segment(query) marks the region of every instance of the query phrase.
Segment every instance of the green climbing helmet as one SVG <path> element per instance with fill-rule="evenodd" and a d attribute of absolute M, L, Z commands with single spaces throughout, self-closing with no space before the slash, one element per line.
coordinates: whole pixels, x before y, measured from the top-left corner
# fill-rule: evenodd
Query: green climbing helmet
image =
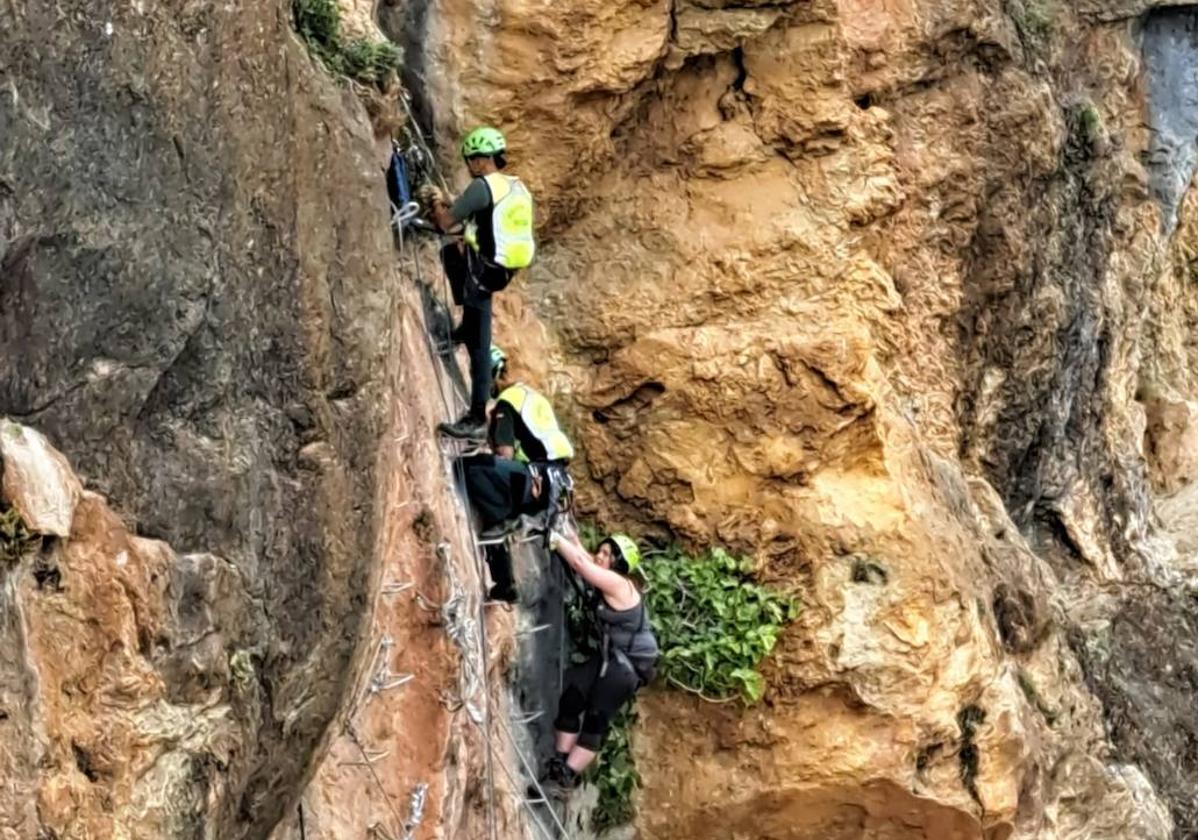
<path fill-rule="evenodd" d="M 641 558 L 640 552 L 635 541 L 626 535 L 617 533 L 609 536 L 604 542 L 613 546 L 619 556 L 627 564 L 629 574 L 639 567 Z"/>
<path fill-rule="evenodd" d="M 476 128 L 467 134 L 461 143 L 461 149 L 464 159 L 479 156 L 494 156 L 506 150 L 506 143 L 503 133 L 492 127 L 485 126 Z"/>
<path fill-rule="evenodd" d="M 507 359 L 507 355 L 498 345 L 492 344 L 490 348 L 490 356 L 492 380 L 493 382 L 498 380 L 506 369 Z"/>

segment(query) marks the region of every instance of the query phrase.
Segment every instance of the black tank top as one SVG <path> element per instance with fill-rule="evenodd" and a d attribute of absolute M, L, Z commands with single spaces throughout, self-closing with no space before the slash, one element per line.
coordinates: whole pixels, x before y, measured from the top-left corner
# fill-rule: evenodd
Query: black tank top
<path fill-rule="evenodd" d="M 595 613 L 605 640 L 611 649 L 621 651 L 632 659 L 655 660 L 659 654 L 659 647 L 651 626 L 643 598 L 636 606 L 623 610 L 617 610 L 608 605 L 601 593 L 596 592 Z"/>

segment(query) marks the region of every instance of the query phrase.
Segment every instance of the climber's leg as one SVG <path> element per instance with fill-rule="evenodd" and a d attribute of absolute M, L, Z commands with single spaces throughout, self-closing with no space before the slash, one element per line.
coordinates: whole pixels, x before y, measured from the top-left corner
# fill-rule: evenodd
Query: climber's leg
<path fill-rule="evenodd" d="M 517 517 L 524 511 L 534 506 L 534 502 L 531 498 L 531 480 L 526 466 L 520 462 L 484 454 L 462 459 L 467 497 L 475 508 L 484 531 L 492 531 Z"/>
<path fill-rule="evenodd" d="M 471 399 L 469 412 L 471 417 L 486 424 L 486 405 L 491 389 L 491 371 L 490 350 L 492 339 L 492 303 L 489 297 L 484 300 L 473 302 L 464 308 L 463 315 L 462 336 L 467 346 L 470 358 Z"/>
<path fill-rule="evenodd" d="M 485 556 L 493 583 L 488 596 L 491 600 L 505 601 L 510 603 L 516 601 L 518 596 L 515 588 L 511 557 L 505 542 L 485 547 Z"/>
<path fill-rule="evenodd" d="M 567 669 L 564 676 L 564 688 L 559 703 L 558 713 L 554 722 L 556 751 L 561 754 L 568 754 L 576 745 L 583 727 L 583 716 L 587 708 L 587 698 L 598 678 L 601 662 L 599 656 L 593 656 L 584 662 Z"/>
<path fill-rule="evenodd" d="M 486 405 L 491 386 L 490 350 L 492 327 L 491 299 L 468 299 L 463 309 L 462 323 L 452 332 L 452 340 L 465 342 L 469 353 L 471 389 L 470 405 L 468 411 L 455 423 L 445 423 L 438 426 L 442 432 L 453 437 L 482 440 L 486 435 Z"/>
<path fill-rule="evenodd" d="M 641 682 L 635 671 L 627 661 L 613 656 L 603 674 L 596 679 L 586 699 L 586 707 L 579 736 L 567 759 L 567 766 L 575 773 L 581 773 L 595 758 L 612 721 L 623 705 L 634 696 Z"/>
<path fill-rule="evenodd" d="M 512 500 L 510 482 L 495 466 L 495 458 L 490 455 L 478 455 L 463 460 L 463 464 L 467 497 L 477 512 L 484 530 L 508 520 L 512 511 Z"/>
<path fill-rule="evenodd" d="M 459 243 L 450 243 L 441 248 L 441 259 L 443 267 L 449 282 L 454 304 L 461 307 L 466 299 L 469 280 L 469 266 L 465 255 Z"/>

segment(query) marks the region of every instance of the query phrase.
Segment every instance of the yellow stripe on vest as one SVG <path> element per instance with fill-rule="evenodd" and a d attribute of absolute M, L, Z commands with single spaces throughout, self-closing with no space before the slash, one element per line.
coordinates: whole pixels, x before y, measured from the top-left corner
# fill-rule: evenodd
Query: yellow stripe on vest
<path fill-rule="evenodd" d="M 511 405 L 518 413 L 533 436 L 537 438 L 545 449 L 549 460 L 571 460 L 574 455 L 573 446 L 558 424 L 551 404 L 542 394 L 522 384 L 516 384 L 506 389 L 499 395 L 498 399 Z M 520 460 L 528 460 L 526 455 Z M 518 457 L 524 454 L 518 451 Z"/>

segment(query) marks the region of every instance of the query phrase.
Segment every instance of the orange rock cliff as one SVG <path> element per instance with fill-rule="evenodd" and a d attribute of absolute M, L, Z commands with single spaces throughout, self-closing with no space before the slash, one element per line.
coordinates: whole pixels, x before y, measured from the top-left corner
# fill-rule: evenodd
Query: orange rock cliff
<path fill-rule="evenodd" d="M 528 767 L 553 696 L 537 609 L 486 610 L 465 511 L 433 429 L 452 413 L 455 389 L 429 343 L 426 281 L 438 275 L 432 238 L 392 235 L 383 178 L 389 135 L 410 137 L 409 106 L 456 187 L 465 176 L 453 150 L 463 130 L 488 122 L 507 134 L 512 166 L 537 196 L 540 258 L 497 298 L 496 333 L 520 374 L 550 395 L 577 445 L 578 506 L 587 517 L 658 543 L 724 547 L 753 559 L 758 579 L 804 605 L 762 667 L 767 691 L 760 704 L 714 704 L 661 684 L 641 693 L 632 744 L 642 782 L 634 821 L 608 836 L 654 840 L 1177 840 L 1198 837 L 1198 564 L 1198 297 L 1191 277 L 1198 240 L 1198 7 L 1145 0 L 381 0 L 339 0 L 342 36 L 402 46 L 401 76 L 351 82 L 299 32 L 290 1 L 158 5 L 14 0 L 0 35 L 0 660 L 0 840 L 91 838 L 586 838 L 587 820 L 523 806 Z M 516 557 L 526 594 L 545 585 L 533 550 Z"/>

